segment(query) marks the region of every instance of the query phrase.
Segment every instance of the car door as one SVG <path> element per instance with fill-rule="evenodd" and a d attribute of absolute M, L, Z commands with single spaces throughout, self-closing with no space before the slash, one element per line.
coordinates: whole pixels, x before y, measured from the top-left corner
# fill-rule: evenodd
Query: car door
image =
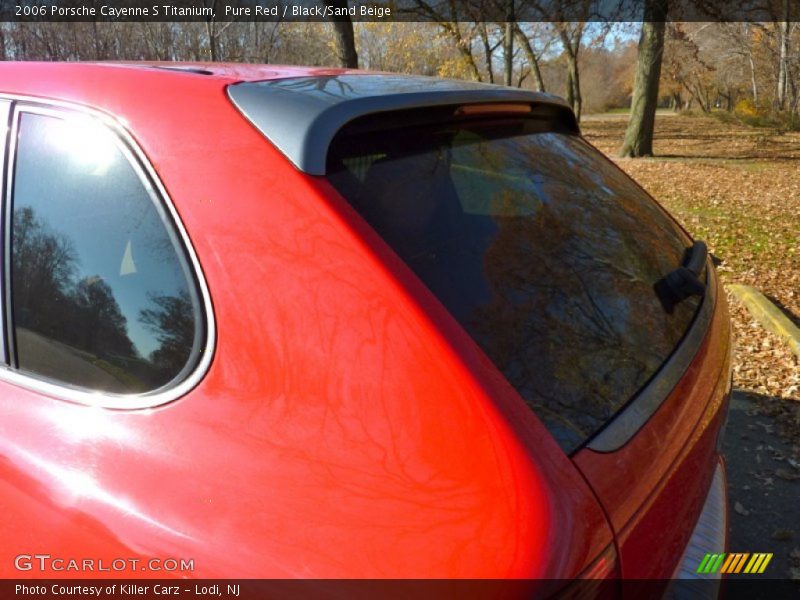
<path fill-rule="evenodd" d="M 165 525 L 148 500 L 152 495 L 140 479 L 163 459 L 147 436 L 162 425 L 138 411 L 105 410 L 156 406 L 182 395 L 199 377 L 206 333 L 199 291 L 185 249 L 153 184 L 130 144 L 102 116 L 52 103 L 0 100 L 0 118 L 8 124 L 3 188 L 2 337 L 0 344 L 0 502 L 4 516 L 0 521 L 0 571 L 8 576 L 42 576 L 42 572 L 86 577 L 101 571 L 133 573 L 154 556 L 164 557 Z"/>

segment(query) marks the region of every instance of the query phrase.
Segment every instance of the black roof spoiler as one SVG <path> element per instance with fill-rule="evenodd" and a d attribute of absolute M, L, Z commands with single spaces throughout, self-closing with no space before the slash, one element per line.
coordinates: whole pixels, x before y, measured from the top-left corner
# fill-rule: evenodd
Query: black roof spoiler
<path fill-rule="evenodd" d="M 325 175 L 328 149 L 334 137 L 343 126 L 357 118 L 378 113 L 419 108 L 491 103 L 547 105 L 555 109 L 560 126 L 578 134 L 578 125 L 571 108 L 561 99 L 552 95 L 514 88 L 462 81 L 426 77 L 383 74 L 346 74 L 331 76 L 313 76 L 238 83 L 228 87 L 227 92 L 230 99 L 242 114 L 301 171 L 314 175 Z"/>

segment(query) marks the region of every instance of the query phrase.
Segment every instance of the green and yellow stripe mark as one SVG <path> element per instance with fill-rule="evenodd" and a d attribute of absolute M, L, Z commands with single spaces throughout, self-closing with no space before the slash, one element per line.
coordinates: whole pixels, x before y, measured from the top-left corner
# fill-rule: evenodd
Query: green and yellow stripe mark
<path fill-rule="evenodd" d="M 773 557 L 773 553 L 726 553 L 714 554 L 706 553 L 696 572 L 702 574 L 713 574 L 717 573 L 728 574 L 737 574 L 741 573 L 750 574 L 759 574 L 763 573 Z"/>

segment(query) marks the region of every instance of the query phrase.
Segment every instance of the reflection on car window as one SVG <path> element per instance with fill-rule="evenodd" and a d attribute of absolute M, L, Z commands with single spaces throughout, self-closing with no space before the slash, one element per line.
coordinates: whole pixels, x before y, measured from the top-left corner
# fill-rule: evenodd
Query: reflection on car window
<path fill-rule="evenodd" d="M 151 197 L 113 133 L 92 119 L 77 116 L 60 118 L 31 113 L 21 113 L 14 181 L 12 232 L 12 303 L 18 367 L 24 371 L 82 388 L 127 394 L 151 391 L 172 381 L 194 359 L 199 321 L 195 291 L 188 278 L 186 266 Z"/>
<path fill-rule="evenodd" d="M 413 270 L 487 354 L 568 452 L 577 448 L 604 425 L 642 388 L 672 353 L 692 321 L 700 299 L 689 298 L 667 314 L 653 285 L 680 264 L 689 241 L 672 220 L 626 176 L 577 136 L 550 130 L 529 121 L 469 122 L 465 121 L 372 132 L 356 123 L 336 136 L 327 160 L 330 181 Z"/>

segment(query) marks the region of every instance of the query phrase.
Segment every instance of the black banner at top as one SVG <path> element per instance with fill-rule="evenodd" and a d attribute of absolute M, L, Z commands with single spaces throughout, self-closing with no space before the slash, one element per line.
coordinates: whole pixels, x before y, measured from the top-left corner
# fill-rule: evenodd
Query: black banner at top
<path fill-rule="evenodd" d="M 46 0 L 0 0 L 0 22 L 135 22 L 282 21 L 291 22 L 326 21 L 348 18 L 353 21 L 399 22 L 404 21 L 430 22 L 437 21 L 559 21 L 618 22 L 650 20 L 687 21 L 800 21 L 800 0 L 373 0 Z M 644 11 L 648 2 L 656 9 Z"/>

